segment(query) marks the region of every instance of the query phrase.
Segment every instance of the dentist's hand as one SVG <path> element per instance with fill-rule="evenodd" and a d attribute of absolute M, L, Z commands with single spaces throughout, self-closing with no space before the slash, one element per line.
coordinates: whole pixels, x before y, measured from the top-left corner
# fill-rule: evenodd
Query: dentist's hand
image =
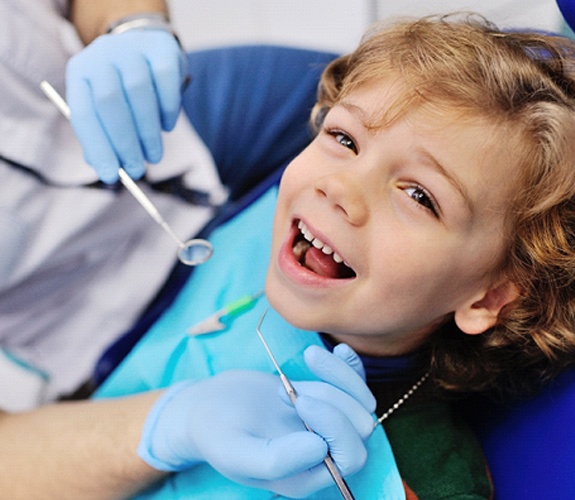
<path fill-rule="evenodd" d="M 323 462 L 328 450 L 344 478 L 362 468 L 367 456 L 364 441 L 372 433 L 375 400 L 354 368 L 340 358 L 340 351 L 332 354 L 318 347 L 311 347 L 305 353 L 306 364 L 322 381 L 297 383 L 298 398 L 295 411 L 290 402 L 282 400 L 283 389 L 278 376 L 254 371 L 227 371 L 200 382 L 183 382 L 169 389 L 156 403 L 147 419 L 139 449 L 140 457 L 157 469 L 171 471 L 185 470 L 201 462 L 207 462 L 225 476 L 239 483 L 291 497 L 305 497 L 334 483 Z M 302 419 L 313 429 L 314 433 L 305 430 Z"/>
<path fill-rule="evenodd" d="M 130 176 L 137 179 L 145 174 L 145 162 L 157 163 L 163 155 L 161 132 L 171 130 L 175 125 L 181 106 L 181 88 L 184 77 L 184 61 L 180 47 L 173 35 L 165 30 L 135 29 L 123 33 L 101 35 L 68 62 L 66 77 L 66 98 L 71 111 L 71 122 L 83 148 L 85 160 L 93 167 L 103 182 L 112 183 L 118 181 L 118 168 L 123 167 Z"/>

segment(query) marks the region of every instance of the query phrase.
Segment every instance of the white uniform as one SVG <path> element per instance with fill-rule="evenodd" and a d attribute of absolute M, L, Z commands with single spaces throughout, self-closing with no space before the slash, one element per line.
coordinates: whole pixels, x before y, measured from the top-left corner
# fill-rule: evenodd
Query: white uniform
<path fill-rule="evenodd" d="M 82 46 L 71 24 L 65 20 L 66 2 L 59 0 L 2 0 L 0 7 L 0 155 L 39 172 L 52 183 L 61 184 L 67 187 L 51 187 L 0 160 L 0 348 L 0 407 L 11 409 L 8 402 L 10 389 L 17 389 L 21 407 L 41 402 L 34 394 L 27 396 L 16 372 L 6 373 L 7 360 L 17 359 L 19 367 L 26 366 L 46 380 L 44 400 L 73 390 L 88 377 L 98 356 L 109 343 L 130 327 L 163 282 L 176 260 L 177 246 L 150 218 L 126 191 L 116 192 L 83 186 L 98 180 L 93 170 L 83 162 L 80 146 L 69 124 L 45 97 L 38 86 L 42 80 L 47 80 L 64 96 L 65 61 Z M 162 162 L 149 168 L 149 178 L 157 180 L 186 172 L 186 185 L 219 194 L 222 190 L 211 156 L 183 115 L 174 132 L 164 136 L 165 155 Z M 178 234 L 185 239 L 197 232 L 213 213 L 212 209 L 188 205 L 170 196 L 152 192 L 150 196 Z"/>

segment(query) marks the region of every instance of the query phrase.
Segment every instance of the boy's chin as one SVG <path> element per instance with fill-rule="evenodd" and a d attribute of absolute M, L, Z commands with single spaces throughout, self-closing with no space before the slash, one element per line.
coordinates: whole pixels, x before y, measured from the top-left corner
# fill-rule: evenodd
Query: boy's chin
<path fill-rule="evenodd" d="M 266 298 L 271 306 L 284 320 L 297 328 L 305 330 L 314 330 L 310 321 L 306 319 L 305 305 L 302 303 L 302 299 L 298 299 L 291 292 L 280 286 L 271 279 L 267 279 L 265 290 Z"/>

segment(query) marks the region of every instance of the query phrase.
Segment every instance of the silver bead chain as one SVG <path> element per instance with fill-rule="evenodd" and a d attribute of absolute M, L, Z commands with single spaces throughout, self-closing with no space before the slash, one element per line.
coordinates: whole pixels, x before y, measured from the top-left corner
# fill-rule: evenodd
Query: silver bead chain
<path fill-rule="evenodd" d="M 397 402 L 395 403 L 384 413 L 375 421 L 374 426 L 375 427 L 380 424 L 385 420 L 404 403 L 411 397 L 416 390 L 420 388 L 423 383 L 427 380 L 430 375 L 430 371 L 427 371 L 405 394 L 401 396 Z"/>

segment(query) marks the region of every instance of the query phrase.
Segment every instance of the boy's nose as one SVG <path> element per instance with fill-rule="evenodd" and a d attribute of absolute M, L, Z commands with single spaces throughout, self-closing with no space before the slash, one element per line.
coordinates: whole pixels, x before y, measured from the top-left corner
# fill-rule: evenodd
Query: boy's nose
<path fill-rule="evenodd" d="M 346 173 L 338 173 L 324 176 L 317 179 L 315 183 L 315 191 L 320 197 L 324 197 L 336 210 L 340 211 L 345 218 L 354 226 L 360 226 L 366 223 L 368 218 L 368 206 L 363 187 L 359 181 Z"/>

